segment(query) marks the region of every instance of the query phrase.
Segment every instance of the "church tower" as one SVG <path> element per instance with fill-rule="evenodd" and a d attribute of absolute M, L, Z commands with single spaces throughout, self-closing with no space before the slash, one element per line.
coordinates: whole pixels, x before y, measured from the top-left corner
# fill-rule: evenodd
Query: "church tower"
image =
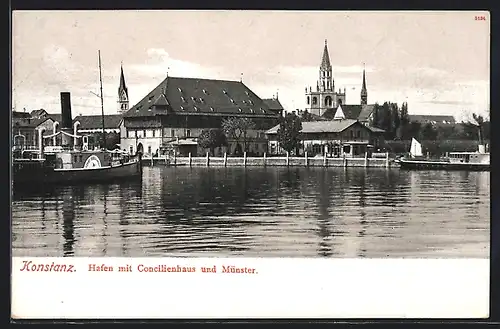
<path fill-rule="evenodd" d="M 362 84 L 361 94 L 360 92 L 361 101 L 360 104 L 363 105 L 367 105 L 367 94 L 366 81 L 365 72 L 365 68 L 363 69 Z"/>
<path fill-rule="evenodd" d="M 305 88 L 306 105 L 305 110 L 313 114 L 320 116 L 329 109 L 335 108 L 340 104 L 345 104 L 345 90 L 343 94 L 340 89 L 336 93 L 334 82 L 328 49 L 327 40 L 325 41 L 321 62 L 319 69 L 319 78 L 316 84 L 316 88 L 308 87 Z"/>
<path fill-rule="evenodd" d="M 122 114 L 129 110 L 129 104 L 128 89 L 126 86 L 123 69 L 123 67 L 121 64 L 121 72 L 119 85 L 118 92 L 118 113 Z"/>

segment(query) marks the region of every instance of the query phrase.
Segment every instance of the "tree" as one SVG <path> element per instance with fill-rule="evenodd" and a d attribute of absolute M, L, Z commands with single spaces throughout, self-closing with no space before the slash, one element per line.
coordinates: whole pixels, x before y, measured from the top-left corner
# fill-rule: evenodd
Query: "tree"
<path fill-rule="evenodd" d="M 437 136 L 437 132 L 432 125 L 433 124 L 428 123 L 426 124 L 425 124 L 421 130 L 421 136 L 420 136 L 422 140 L 435 140 Z"/>
<path fill-rule="evenodd" d="M 280 124 L 277 132 L 277 136 L 280 147 L 289 152 L 295 149 L 297 154 L 298 148 L 300 144 L 300 132 L 302 129 L 302 123 L 299 117 L 295 115 L 291 114 L 287 114 L 286 116 L 280 119 Z"/>
<path fill-rule="evenodd" d="M 214 149 L 223 146 L 227 146 L 227 140 L 225 135 L 221 129 L 203 129 L 198 138 L 198 145 L 203 148 L 207 148 L 210 150 L 210 154 L 214 156 Z"/>
<path fill-rule="evenodd" d="M 482 135 L 483 129 L 484 120 L 483 116 L 479 115 L 476 115 L 474 112 L 472 115 L 474 120 L 477 125 L 479 141 L 480 144 L 483 144 L 483 133 Z"/>
<path fill-rule="evenodd" d="M 255 122 L 251 118 L 234 117 L 230 117 L 223 120 L 222 123 L 222 129 L 227 137 L 234 139 L 239 145 L 239 141 L 243 136 L 243 149 L 247 152 L 247 135 L 249 130 L 253 130 L 256 126 Z"/>
<path fill-rule="evenodd" d="M 309 121 L 313 121 L 314 119 L 312 114 L 306 110 L 303 113 L 302 111 L 301 120 L 306 122 Z"/>

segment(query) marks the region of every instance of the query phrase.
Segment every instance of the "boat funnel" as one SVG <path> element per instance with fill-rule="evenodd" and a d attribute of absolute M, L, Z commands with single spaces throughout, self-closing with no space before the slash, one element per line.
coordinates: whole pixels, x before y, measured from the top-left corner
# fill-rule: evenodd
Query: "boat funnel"
<path fill-rule="evenodd" d="M 61 130 L 68 134 L 62 134 L 62 146 L 72 146 L 73 142 L 72 137 L 68 136 L 73 133 L 72 120 L 71 105 L 70 92 L 60 92 L 61 102 Z"/>
<path fill-rule="evenodd" d="M 485 145 L 483 144 L 479 144 L 478 147 L 478 151 L 479 153 L 483 153 L 487 152 L 485 150 Z"/>

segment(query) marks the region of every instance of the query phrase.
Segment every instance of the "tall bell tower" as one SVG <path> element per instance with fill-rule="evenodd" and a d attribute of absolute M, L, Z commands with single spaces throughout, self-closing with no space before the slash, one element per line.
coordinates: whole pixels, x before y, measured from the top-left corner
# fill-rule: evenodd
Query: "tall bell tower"
<path fill-rule="evenodd" d="M 365 72 L 365 68 L 363 68 L 362 85 L 362 87 L 360 95 L 360 104 L 363 105 L 367 105 L 367 92 L 366 81 Z"/>
<path fill-rule="evenodd" d="M 123 65 L 121 65 L 121 70 L 119 86 L 118 91 L 118 113 L 122 114 L 129 110 L 129 102 L 128 89 L 125 82 L 124 74 L 123 69 Z"/>

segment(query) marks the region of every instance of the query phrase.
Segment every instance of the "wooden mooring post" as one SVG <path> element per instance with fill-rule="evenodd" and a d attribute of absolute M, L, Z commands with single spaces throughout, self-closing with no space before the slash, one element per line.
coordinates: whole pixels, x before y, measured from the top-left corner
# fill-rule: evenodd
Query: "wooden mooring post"
<path fill-rule="evenodd" d="M 347 160 L 344 152 L 343 154 L 343 167 L 347 167 Z"/>
<path fill-rule="evenodd" d="M 188 157 L 189 167 L 192 167 L 192 157 L 191 152 L 189 152 Z"/>
<path fill-rule="evenodd" d="M 323 161 L 323 166 L 325 166 L 326 168 L 327 164 L 327 154 L 325 151 Z"/>
<path fill-rule="evenodd" d="M 243 166 L 246 167 L 247 163 L 247 154 L 246 150 L 243 154 Z"/>
<path fill-rule="evenodd" d="M 289 166 L 289 153 L 287 150 L 286 155 L 286 165 Z"/>
<path fill-rule="evenodd" d="M 227 165 L 227 152 L 224 152 L 224 167 L 228 166 Z"/>
<path fill-rule="evenodd" d="M 264 152 L 263 155 L 263 165 L 265 168 L 266 164 L 266 152 Z"/>
<path fill-rule="evenodd" d="M 305 166 L 308 167 L 308 156 L 307 151 L 304 152 L 305 160 Z"/>
<path fill-rule="evenodd" d="M 368 167 L 368 153 L 366 150 L 365 155 L 364 162 L 364 166 L 365 168 Z"/>
<path fill-rule="evenodd" d="M 209 153 L 210 152 L 206 152 L 206 166 L 209 167 L 210 158 Z"/>
<path fill-rule="evenodd" d="M 389 166 L 389 152 L 386 152 L 386 162 L 385 165 L 387 169 Z"/>

